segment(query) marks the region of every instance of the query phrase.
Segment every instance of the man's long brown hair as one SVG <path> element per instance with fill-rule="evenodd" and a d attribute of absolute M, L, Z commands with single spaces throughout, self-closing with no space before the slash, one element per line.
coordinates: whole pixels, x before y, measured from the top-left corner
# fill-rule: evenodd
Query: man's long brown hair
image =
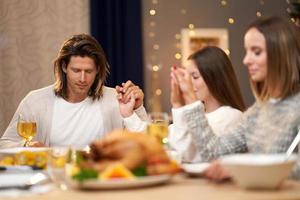
<path fill-rule="evenodd" d="M 63 67 L 67 67 L 69 63 L 72 56 L 76 56 L 87 57 L 93 59 L 97 69 L 97 73 L 94 81 L 87 95 L 93 98 L 93 100 L 98 99 L 102 96 L 102 89 L 106 80 L 106 78 L 109 72 L 109 68 L 105 54 L 101 46 L 96 39 L 89 35 L 85 34 L 79 34 L 73 36 L 65 41 L 62 46 L 59 52 L 57 57 L 54 61 L 54 67 L 55 81 L 54 90 L 56 95 L 62 97 L 66 99 L 68 98 L 67 81 L 66 73 L 63 71 Z"/>
<path fill-rule="evenodd" d="M 209 90 L 213 97 L 222 105 L 226 105 L 244 111 L 246 108 L 243 100 L 238 82 L 231 62 L 225 52 L 219 48 L 214 46 L 208 46 L 199 50 L 190 56 L 188 59 L 193 60 L 197 66 L 199 71 Z"/>

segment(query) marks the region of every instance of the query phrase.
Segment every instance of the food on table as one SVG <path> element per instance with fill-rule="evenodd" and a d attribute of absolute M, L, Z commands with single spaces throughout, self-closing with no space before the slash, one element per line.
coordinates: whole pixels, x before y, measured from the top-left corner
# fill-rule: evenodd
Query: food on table
<path fill-rule="evenodd" d="M 133 179 L 135 178 L 134 174 L 123 165 L 124 164 L 119 163 L 118 164 L 114 164 L 110 166 L 107 167 L 98 177 L 99 179 L 104 180 L 112 179 L 117 178 Z"/>
<path fill-rule="evenodd" d="M 46 151 L 33 151 L 35 152 L 29 151 L 21 151 L 21 152 L 11 155 L 3 156 L 0 160 L 0 164 L 1 166 L 18 165 L 26 165 L 38 168 L 43 169 L 46 167 L 47 163 L 47 158 L 48 156 Z"/>
<path fill-rule="evenodd" d="M 82 153 L 78 164 L 80 171 L 72 177 L 81 181 L 86 179 L 90 179 L 100 177 L 100 179 L 123 178 L 133 178 L 137 176 L 141 176 L 165 174 L 170 174 L 179 172 L 180 170 L 176 162 L 170 160 L 163 147 L 155 138 L 144 134 L 131 132 L 124 130 L 117 130 L 107 135 L 105 139 L 93 142 L 90 146 L 90 153 Z"/>
<path fill-rule="evenodd" d="M 14 157 L 12 156 L 7 156 L 3 157 L 0 161 L 0 165 L 3 166 L 7 166 L 14 165 Z"/>

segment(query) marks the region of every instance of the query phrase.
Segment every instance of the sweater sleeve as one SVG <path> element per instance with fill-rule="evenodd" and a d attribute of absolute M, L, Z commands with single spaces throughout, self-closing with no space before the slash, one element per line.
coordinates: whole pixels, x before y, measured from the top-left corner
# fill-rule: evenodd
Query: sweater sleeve
<path fill-rule="evenodd" d="M 135 110 L 134 109 L 134 114 L 135 112 L 137 116 L 143 121 L 148 121 L 148 116 L 146 110 L 144 106 L 141 106 Z"/>
<path fill-rule="evenodd" d="M 124 124 L 125 128 L 131 131 L 140 132 L 141 132 L 145 131 L 147 126 L 147 122 L 146 121 L 142 121 L 136 113 L 133 113 L 132 115 L 126 118 L 123 118 L 124 122 Z"/>
<path fill-rule="evenodd" d="M 251 119 L 251 109 L 245 113 L 241 120 L 240 120 L 230 128 L 223 131 L 219 136 L 215 134 L 212 128 L 209 124 L 204 112 L 204 105 L 199 101 L 196 102 L 177 109 L 172 109 L 173 119 L 174 124 L 169 127 L 169 137 L 170 146 L 181 154 L 183 161 L 188 162 L 198 162 L 209 161 L 217 158 L 223 155 L 238 152 L 245 152 L 248 150 L 245 136 L 247 121 Z"/>
<path fill-rule="evenodd" d="M 210 126 L 204 113 L 204 105 L 200 102 L 195 105 L 187 107 L 184 110 L 182 116 L 181 123 L 185 124 L 184 135 L 189 135 L 190 139 L 190 149 L 191 147 L 194 154 L 192 158 L 186 156 L 183 160 L 191 162 L 198 161 L 209 161 L 217 158 L 222 155 L 238 152 L 247 152 L 247 145 L 245 136 L 247 121 L 246 123 L 247 117 L 243 118 L 239 123 L 229 130 L 228 130 L 226 134 L 220 134 L 223 136 L 218 136 L 215 134 Z"/>
<path fill-rule="evenodd" d="M 148 119 L 146 111 L 144 107 L 142 106 L 141 106 L 135 110 L 134 111 L 132 115 L 128 117 L 124 118 L 123 119 L 125 128 L 131 131 L 141 132 L 145 131 L 147 127 Z"/>
<path fill-rule="evenodd" d="M 209 122 L 204 112 L 203 104 L 199 101 L 190 104 L 176 109 L 172 109 L 173 120 L 174 124 L 169 127 L 169 137 L 168 137 L 171 147 L 181 154 L 183 161 L 188 162 L 196 162 L 207 161 L 217 157 L 227 152 L 223 149 L 217 150 L 217 145 L 224 145 L 220 143 L 227 141 L 228 140 L 234 140 L 239 138 L 239 136 L 231 136 L 235 138 L 230 138 L 230 136 L 219 138 L 221 137 L 217 135 L 222 135 L 230 129 L 230 126 L 233 127 L 241 120 L 242 116 L 240 112 L 234 111 L 233 113 L 233 109 L 223 109 L 221 113 L 219 112 L 215 115 L 209 117 L 217 117 L 218 119 L 213 121 L 215 123 Z M 203 139 L 207 139 L 207 142 L 203 142 Z M 236 112 L 238 113 L 238 118 L 236 113 Z M 209 141 L 211 143 L 206 143 Z"/>
<path fill-rule="evenodd" d="M 184 119 L 184 114 L 185 110 L 190 109 L 194 109 L 201 104 L 197 100 L 197 102 L 178 108 L 172 108 L 173 123 L 169 127 L 169 132 L 168 139 L 170 147 L 178 152 L 181 156 L 183 161 L 186 162 L 196 162 L 201 161 L 199 157 L 196 149 L 192 142 L 192 138 L 190 134 L 189 133 L 187 124 Z"/>

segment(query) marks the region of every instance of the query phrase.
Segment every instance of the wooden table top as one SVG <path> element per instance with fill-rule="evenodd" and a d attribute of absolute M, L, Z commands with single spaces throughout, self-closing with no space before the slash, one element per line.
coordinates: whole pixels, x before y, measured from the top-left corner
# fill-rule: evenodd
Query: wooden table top
<path fill-rule="evenodd" d="M 148 187 L 131 189 L 113 190 L 96 190 L 92 191 L 82 190 L 70 190 L 66 191 L 54 190 L 44 194 L 25 197 L 14 198 L 14 199 L 31 200 L 85 200 L 102 200 L 106 199 L 111 200 L 119 199 L 130 200 L 140 200 L 155 199 L 157 200 L 164 199 L 180 200 L 207 199 L 211 200 L 216 199 L 221 200 L 232 199 L 230 200 L 239 199 L 249 199 L 253 200 L 258 199 L 262 199 L 266 200 L 273 199 L 279 200 L 284 199 L 300 199 L 300 182 L 292 181 L 285 181 L 281 188 L 278 190 L 245 190 L 238 187 L 233 182 L 218 183 L 214 183 L 204 179 L 198 178 L 189 178 L 182 175 L 178 175 L 173 177 L 172 181 L 166 184 L 157 186 Z M 7 198 L 0 197 L 0 200 L 7 200 Z"/>

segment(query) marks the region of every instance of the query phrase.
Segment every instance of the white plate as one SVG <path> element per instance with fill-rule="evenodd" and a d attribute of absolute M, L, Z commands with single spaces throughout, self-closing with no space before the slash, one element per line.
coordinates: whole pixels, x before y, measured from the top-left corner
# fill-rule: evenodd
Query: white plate
<path fill-rule="evenodd" d="M 46 147 L 14 147 L 16 148 L 12 148 L 0 149 L 0 153 L 5 154 L 14 154 L 24 151 L 36 152 L 43 151 L 47 151 L 50 149 Z"/>
<path fill-rule="evenodd" d="M 192 164 L 182 164 L 182 167 L 187 174 L 192 175 L 200 175 L 207 169 L 210 164 L 211 163 L 194 163 Z"/>
<path fill-rule="evenodd" d="M 70 183 L 71 187 L 82 189 L 116 189 L 135 188 L 163 184 L 169 182 L 172 176 L 173 175 L 167 174 L 163 175 L 150 176 L 140 177 L 136 177 L 138 178 L 132 180 L 124 179 L 117 179 L 104 181 L 102 180 L 88 180 L 81 183 L 75 180 L 69 179 L 68 180 L 69 184 Z"/>
<path fill-rule="evenodd" d="M 32 172 L 14 173 L 9 173 L 3 172 L 5 173 L 0 173 L 0 188 L 5 187 L 11 187 L 22 186 L 29 183 L 34 183 L 42 181 L 48 179 L 46 175 L 44 173 L 38 172 Z"/>
<path fill-rule="evenodd" d="M 3 166 L 0 165 L 0 176 L 2 172 L 20 172 L 20 173 L 24 172 L 33 171 L 33 168 L 31 166 L 19 165 Z"/>
<path fill-rule="evenodd" d="M 0 173 L 0 187 L 3 187 L 15 185 L 22 185 L 27 183 L 34 174 L 35 173 L 21 173 L 23 174 L 17 173 Z"/>

